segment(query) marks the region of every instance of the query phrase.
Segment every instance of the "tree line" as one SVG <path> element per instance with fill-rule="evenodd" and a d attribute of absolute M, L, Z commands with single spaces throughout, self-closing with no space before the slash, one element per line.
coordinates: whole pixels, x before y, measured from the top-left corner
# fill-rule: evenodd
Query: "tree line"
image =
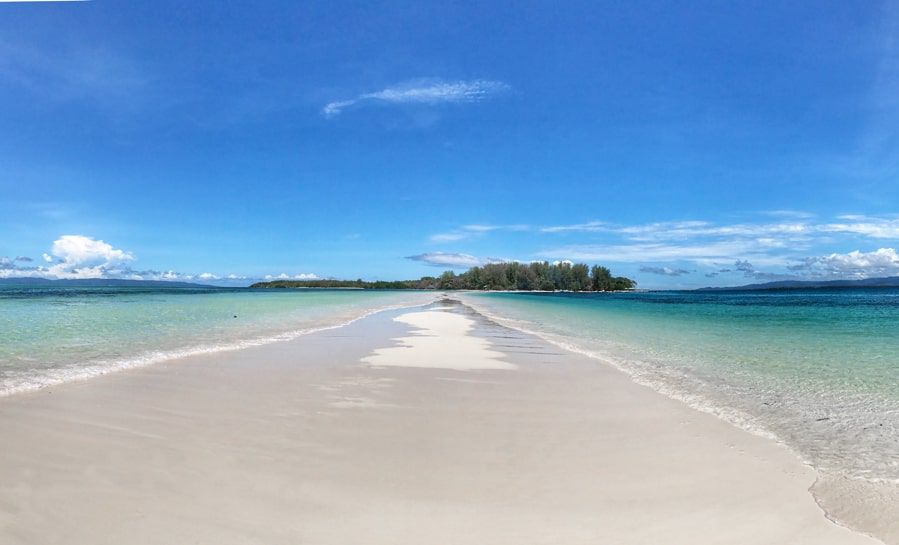
<path fill-rule="evenodd" d="M 618 291 L 632 289 L 637 285 L 634 280 L 625 277 L 613 276 L 608 268 L 597 265 L 590 267 L 586 264 L 565 262 L 556 263 L 542 262 L 523 263 L 505 262 L 473 267 L 461 274 L 449 270 L 437 277 L 426 276 L 416 280 L 386 281 L 340 280 L 323 279 L 319 280 L 281 280 L 252 284 L 250 288 L 336 288 L 381 289 L 498 290 L 545 291 Z"/>

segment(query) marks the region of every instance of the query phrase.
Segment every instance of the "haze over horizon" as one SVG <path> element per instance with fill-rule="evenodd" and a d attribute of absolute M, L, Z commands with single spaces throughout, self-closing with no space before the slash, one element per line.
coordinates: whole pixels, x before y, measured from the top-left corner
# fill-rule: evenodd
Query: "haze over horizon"
<path fill-rule="evenodd" d="M 406 279 L 496 261 L 569 260 L 602 264 L 650 289 L 725 286 L 784 279 L 849 279 L 899 275 L 899 136 L 899 4 L 809 2 L 778 5 L 567 3 L 563 6 L 524 2 L 512 9 L 468 3 L 441 5 L 391 3 L 363 8 L 272 2 L 240 7 L 219 2 L 137 2 L 129 4 L 99 2 L 0 2 L 0 277 L 165 279 L 240 284 L 266 278 Z"/>

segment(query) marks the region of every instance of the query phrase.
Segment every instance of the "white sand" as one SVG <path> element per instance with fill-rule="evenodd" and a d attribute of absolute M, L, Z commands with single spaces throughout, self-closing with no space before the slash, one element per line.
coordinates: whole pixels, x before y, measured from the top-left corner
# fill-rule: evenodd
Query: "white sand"
<path fill-rule="evenodd" d="M 828 522 L 807 491 L 815 475 L 782 448 L 632 383 L 621 373 L 527 337 L 464 317 L 465 323 L 444 311 L 406 313 L 401 320 L 418 328 L 412 333 L 385 314 L 295 341 L 213 356 L 198 357 L 0 400 L 0 543 L 7 544 L 462 544 L 869 544 L 877 542 Z"/>
<path fill-rule="evenodd" d="M 404 313 L 393 320 L 415 327 L 411 336 L 394 339 L 399 345 L 378 349 L 361 361 L 377 367 L 416 367 L 438 369 L 470 370 L 501 369 L 513 370 L 517 368 L 515 364 L 502 360 L 503 354 L 490 348 L 490 343 L 484 339 L 469 335 L 475 324 L 473 320 L 457 313 L 448 312 L 445 306 L 437 310 Z"/>

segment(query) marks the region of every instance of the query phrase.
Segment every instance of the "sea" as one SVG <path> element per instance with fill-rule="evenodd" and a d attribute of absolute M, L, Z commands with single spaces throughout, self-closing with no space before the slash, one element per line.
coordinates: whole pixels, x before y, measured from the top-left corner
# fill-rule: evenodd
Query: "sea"
<path fill-rule="evenodd" d="M 749 431 L 777 440 L 824 476 L 889 485 L 881 490 L 895 491 L 899 481 L 899 289 L 857 289 L 758 291 L 682 291 L 631 293 L 474 293 L 464 296 L 469 304 L 502 324 L 538 335 L 561 347 L 617 367 L 638 382 L 700 410 L 711 413 Z"/>
<path fill-rule="evenodd" d="M 323 329 L 338 327 L 380 310 L 424 303 L 433 299 L 435 294 L 405 291 L 215 288 L 56 287 L 0 285 L 0 397 L 47 387 L 69 381 L 86 379 L 118 370 L 146 365 L 196 354 L 222 352 L 291 339 Z"/>
<path fill-rule="evenodd" d="M 820 290 L 606 293 L 477 293 L 450 294 L 503 325 L 532 333 L 552 343 L 622 370 L 637 382 L 757 434 L 775 439 L 822 473 L 872 483 L 899 484 L 899 289 L 856 289 Z M 294 289 L 253 289 L 133 288 L 0 286 L 0 397 L 190 355 L 233 350 L 290 339 L 327 328 L 336 328 L 379 310 L 426 304 L 440 295 L 432 292 Z"/>

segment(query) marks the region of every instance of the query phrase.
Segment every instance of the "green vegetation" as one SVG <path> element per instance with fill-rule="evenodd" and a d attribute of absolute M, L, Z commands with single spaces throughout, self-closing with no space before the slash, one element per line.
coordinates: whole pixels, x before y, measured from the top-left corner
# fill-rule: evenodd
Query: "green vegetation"
<path fill-rule="evenodd" d="M 438 277 L 423 277 L 418 280 L 396 281 L 332 280 L 282 280 L 252 284 L 250 288 L 332 288 L 377 289 L 503 290 L 584 291 L 616 291 L 633 289 L 637 282 L 625 277 L 613 277 L 609 269 L 601 266 L 589 267 L 585 264 L 536 262 L 528 264 L 511 262 L 491 264 L 472 268 L 458 276 L 452 271 L 447 271 Z"/>

